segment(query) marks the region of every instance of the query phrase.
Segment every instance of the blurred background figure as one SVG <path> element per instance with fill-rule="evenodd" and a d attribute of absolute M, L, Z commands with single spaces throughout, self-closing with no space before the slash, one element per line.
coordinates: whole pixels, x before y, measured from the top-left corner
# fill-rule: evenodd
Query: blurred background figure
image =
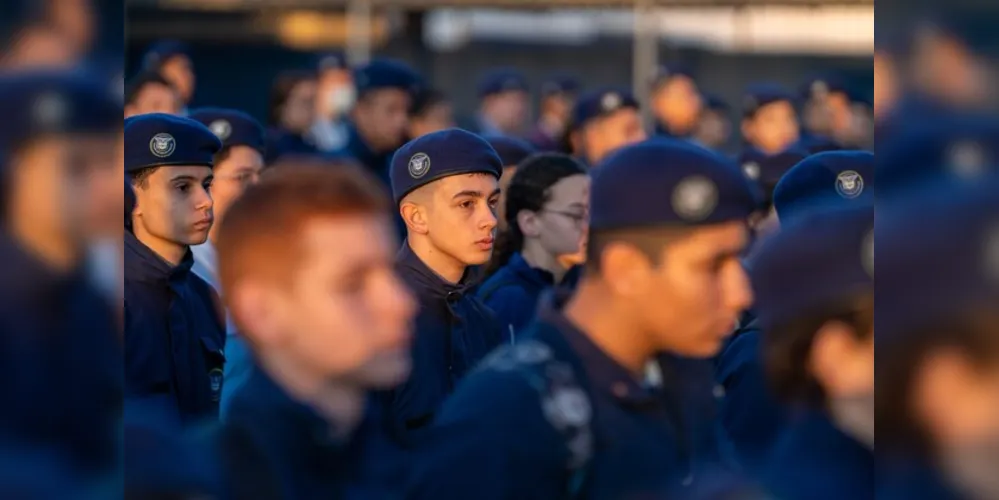
<path fill-rule="evenodd" d="M 769 83 L 758 83 L 747 88 L 743 100 L 743 115 L 741 129 L 744 141 L 743 155 L 761 154 L 769 156 L 775 155 L 789 148 L 799 140 L 799 122 L 795 107 L 795 97 L 781 85 Z"/>
<path fill-rule="evenodd" d="M 467 130 L 482 134 L 522 135 L 530 113 L 529 98 L 529 86 L 524 75 L 518 70 L 506 68 L 491 70 L 479 81 L 478 92 L 479 104 L 478 113 L 473 122 L 466 124 Z"/>
<path fill-rule="evenodd" d="M 731 114 L 732 110 L 730 105 L 719 96 L 713 94 L 709 94 L 702 97 L 703 105 L 693 137 L 698 143 L 715 150 L 723 150 L 730 142 L 733 130 L 733 124 Z"/>
<path fill-rule="evenodd" d="M 499 203 L 497 209 L 497 216 L 499 227 L 503 228 L 506 224 L 505 217 L 505 199 L 508 187 L 520 164 L 526 159 L 538 151 L 530 142 L 510 136 L 486 136 L 485 138 L 499 155 L 503 165 L 503 169 L 499 184 L 501 191 Z"/>
<path fill-rule="evenodd" d="M 652 113 L 655 119 L 655 133 L 662 136 L 681 138 L 688 138 L 695 132 L 703 105 L 702 98 L 692 72 L 680 63 L 660 66 L 653 82 L 650 98 Z"/>
<path fill-rule="evenodd" d="M 183 106 L 186 107 L 190 105 L 195 94 L 196 78 L 193 63 L 189 54 L 190 48 L 185 44 L 176 40 L 162 40 L 152 45 L 145 54 L 144 63 L 146 70 L 157 73 L 169 82 L 177 91 Z"/>
<path fill-rule="evenodd" d="M 163 113 L 177 115 L 181 113 L 183 108 L 180 96 L 172 84 L 156 72 L 144 72 L 135 76 L 126 84 L 124 97 L 125 101 L 125 118 L 148 113 Z"/>
<path fill-rule="evenodd" d="M 605 88 L 582 95 L 576 103 L 573 112 L 571 125 L 567 132 L 569 150 L 571 154 L 591 167 L 596 165 L 614 151 L 622 147 L 647 139 L 647 134 L 642 125 L 639 104 L 630 92 L 612 88 Z"/>
<path fill-rule="evenodd" d="M 559 140 L 565 133 L 571 119 L 571 113 L 580 89 L 580 83 L 577 79 L 566 76 L 562 76 L 545 81 L 541 87 L 541 96 L 536 127 L 528 137 L 536 148 L 542 151 L 557 151 L 559 147 Z"/>
<path fill-rule="evenodd" d="M 423 89 L 414 96 L 409 111 L 409 119 L 407 137 L 411 140 L 430 133 L 454 127 L 453 107 L 451 103 L 443 92 L 433 89 Z"/>
<path fill-rule="evenodd" d="M 344 56 L 338 53 L 321 55 L 317 64 L 318 76 L 316 107 L 316 120 L 309 133 L 320 151 L 330 153 L 345 147 L 347 139 L 347 117 L 354 105 L 356 98 L 355 90 L 350 70 L 346 63 Z"/>
<path fill-rule="evenodd" d="M 304 155 L 321 153 L 308 134 L 316 121 L 317 81 L 314 73 L 303 71 L 288 71 L 280 74 L 275 78 L 271 90 L 269 103 L 267 156 L 266 160 L 268 164 L 278 161 L 280 157 L 287 154 Z"/>

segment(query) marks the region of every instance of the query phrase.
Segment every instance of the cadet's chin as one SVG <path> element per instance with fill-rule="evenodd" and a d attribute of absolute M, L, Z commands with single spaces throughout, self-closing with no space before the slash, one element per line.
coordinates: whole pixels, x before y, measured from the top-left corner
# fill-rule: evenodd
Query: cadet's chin
<path fill-rule="evenodd" d="M 487 250 L 477 250 L 470 252 L 464 256 L 463 261 L 466 266 L 477 266 L 486 264 L 490 261 L 492 253 L 492 249 Z"/>
<path fill-rule="evenodd" d="M 192 230 L 189 234 L 188 241 L 185 243 L 192 246 L 200 245 L 206 242 L 209 236 L 210 228 L 203 230 Z"/>

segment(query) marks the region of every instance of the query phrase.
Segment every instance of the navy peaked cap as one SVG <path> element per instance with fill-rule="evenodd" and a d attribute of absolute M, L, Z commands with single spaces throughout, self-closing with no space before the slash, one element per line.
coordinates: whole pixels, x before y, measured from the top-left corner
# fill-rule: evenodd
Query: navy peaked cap
<path fill-rule="evenodd" d="M 204 125 L 194 119 L 159 113 L 136 116 L 125 125 L 125 172 L 132 172 L 151 167 L 164 166 L 214 166 L 214 156 L 222 147 L 221 141 Z"/>
<path fill-rule="evenodd" d="M 758 208 L 759 202 L 751 183 L 729 159 L 698 145 L 678 140 L 657 138 L 620 149 L 596 166 L 591 195 L 591 229 L 606 230 L 667 225 L 705 225 L 737 220 L 744 220 Z"/>
<path fill-rule="evenodd" d="M 238 110 L 218 108 L 201 108 L 191 112 L 188 117 L 207 126 L 222 142 L 224 148 L 239 145 L 248 146 L 262 152 L 265 150 L 265 132 L 263 127 L 258 121 L 248 114 Z"/>
<path fill-rule="evenodd" d="M 762 108 L 771 104 L 784 101 L 794 104 L 796 100 L 794 94 L 782 86 L 774 83 L 760 83 L 749 86 L 744 92 L 743 111 L 743 117 L 752 117 Z"/>
<path fill-rule="evenodd" d="M 751 180 L 759 184 L 761 188 L 770 189 L 793 167 L 808 156 L 808 152 L 796 147 L 792 147 L 774 155 L 768 155 L 755 148 L 747 148 L 740 156 L 740 163 L 743 173 Z"/>
<path fill-rule="evenodd" d="M 581 87 L 579 80 L 571 76 L 563 75 L 548 79 L 542 83 L 541 90 L 541 95 L 544 97 L 559 94 L 573 94 L 579 91 Z"/>
<path fill-rule="evenodd" d="M 481 78 L 478 88 L 478 94 L 479 98 L 483 98 L 492 95 L 510 91 L 517 91 L 526 92 L 530 89 L 527 80 L 523 73 L 518 70 L 511 68 L 501 68 L 490 71 Z"/>
<path fill-rule="evenodd" d="M 841 304 L 863 294 L 874 293 L 874 206 L 852 206 L 810 213 L 788 225 L 782 225 L 781 230 L 764 241 L 747 266 L 755 294 L 754 310 L 763 326 L 768 328 L 808 316 L 828 306 Z"/>
<path fill-rule="evenodd" d="M 502 135 L 487 135 L 483 137 L 493 148 L 499 156 L 503 166 L 512 166 L 517 165 L 528 157 L 537 152 L 535 146 L 525 140 L 510 136 Z"/>
<path fill-rule="evenodd" d="M 4 117 L 0 122 L 0 155 L 8 155 L 29 140 L 43 135 L 97 132 L 111 132 L 122 128 L 123 107 L 120 96 L 114 94 L 105 80 L 81 71 L 67 70 L 32 70 L 19 72 L 9 72 L 0 77 L 0 113 Z"/>
<path fill-rule="evenodd" d="M 909 125 L 880 147 L 876 157 L 876 174 L 878 178 L 878 193 L 891 196 L 916 186 L 951 179 L 975 180 L 985 173 L 996 171 L 999 166 L 999 121 L 991 117 L 952 115 Z"/>
<path fill-rule="evenodd" d="M 574 127 L 578 127 L 593 119 L 604 116 L 625 108 L 639 110 L 639 104 L 630 91 L 617 88 L 608 87 L 585 93 L 579 98 L 574 106 L 572 114 L 572 122 Z"/>
<path fill-rule="evenodd" d="M 953 321 L 978 308 L 993 310 L 999 301 L 999 195 L 999 177 L 991 173 L 975 183 L 944 181 L 936 185 L 878 205 L 877 236 L 882 267 L 878 272 L 879 278 L 876 306 L 876 327 L 885 342 L 904 341 L 912 332 Z"/>
<path fill-rule="evenodd" d="M 780 220 L 784 223 L 810 212 L 827 208 L 849 205 L 873 206 L 874 202 L 875 160 L 874 154 L 866 151 L 847 151 L 843 150 L 819 153 L 808 157 L 789 170 L 776 185 L 773 195 L 773 203 Z"/>
<path fill-rule="evenodd" d="M 716 94 L 711 94 L 709 93 L 702 96 L 705 108 L 709 110 L 727 113 L 731 110 L 731 106 L 720 96 Z"/>
<path fill-rule="evenodd" d="M 177 40 L 168 39 L 158 41 L 151 45 L 144 56 L 143 61 L 144 66 L 148 69 L 156 69 L 166 61 L 175 56 L 189 56 L 190 52 L 190 47 L 185 43 Z"/>
<path fill-rule="evenodd" d="M 503 164 L 499 156 L 486 140 L 475 134 L 461 129 L 451 128 L 422 136 L 407 143 L 396 151 L 391 162 L 391 186 L 394 199 L 397 204 L 409 193 L 423 186 L 443 178 L 467 173 L 485 173 L 493 175 L 498 179 L 502 173 Z"/>
<path fill-rule="evenodd" d="M 352 73 L 357 96 L 371 91 L 390 88 L 403 90 L 411 94 L 415 94 L 423 88 L 424 84 L 422 77 L 411 67 L 403 62 L 391 59 L 375 59 L 367 63 L 356 67 Z"/>

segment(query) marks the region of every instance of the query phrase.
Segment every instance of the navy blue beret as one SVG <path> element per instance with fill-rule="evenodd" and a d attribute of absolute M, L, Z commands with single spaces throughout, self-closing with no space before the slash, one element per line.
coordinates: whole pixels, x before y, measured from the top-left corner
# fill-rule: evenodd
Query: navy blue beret
<path fill-rule="evenodd" d="M 578 92 L 581 87 L 579 80 L 574 77 L 564 75 L 548 79 L 541 85 L 541 95 L 545 97 L 557 94 L 573 94 Z"/>
<path fill-rule="evenodd" d="M 653 78 L 653 86 L 659 86 L 666 83 L 674 77 L 683 76 L 694 80 L 694 74 L 690 67 L 682 63 L 676 62 L 671 63 L 661 64 L 656 68 L 656 72 Z"/>
<path fill-rule="evenodd" d="M 837 305 L 861 294 L 874 292 L 874 239 L 875 223 L 873 206 L 852 206 L 810 213 L 790 224 L 782 226 L 778 232 L 764 240 L 748 265 L 755 296 L 754 310 L 765 329 L 813 314 L 826 306 Z"/>
<path fill-rule="evenodd" d="M 774 155 L 768 155 L 755 148 L 748 148 L 740 154 L 739 160 L 743 173 L 753 181 L 759 184 L 761 188 L 770 189 L 793 167 L 808 156 L 808 152 L 796 147 L 792 147 Z"/>
<path fill-rule="evenodd" d="M 0 155 L 9 154 L 33 138 L 44 135 L 95 132 L 110 132 L 121 128 L 123 121 L 123 108 L 120 96 L 114 95 L 105 81 L 88 73 L 62 70 L 34 70 L 21 72 L 10 72 L 0 77 L 0 114 L 3 118 L 0 122 Z"/>
<path fill-rule="evenodd" d="M 908 333 L 955 319 L 980 306 L 991 311 L 999 301 L 999 195 L 999 177 L 990 173 L 975 183 L 947 181 L 884 203 L 878 202 L 876 237 L 879 242 L 880 263 L 876 308 L 876 328 L 884 341 L 903 341 Z"/>
<path fill-rule="evenodd" d="M 495 94 L 511 91 L 517 91 L 526 92 L 530 89 L 526 79 L 523 73 L 515 69 L 509 68 L 501 68 L 486 73 L 479 82 L 478 91 L 479 98 L 483 98 Z"/>
<path fill-rule="evenodd" d="M 906 125 L 883 145 L 879 144 L 876 159 L 876 174 L 878 178 L 878 193 L 890 196 L 916 186 L 948 179 L 975 179 L 986 172 L 995 171 L 999 164 L 999 120 L 990 117 L 953 115 Z"/>
<path fill-rule="evenodd" d="M 716 94 L 702 94 L 705 109 L 720 112 L 727 113 L 731 110 L 731 106 L 720 96 Z"/>
<path fill-rule="evenodd" d="M 786 223 L 807 213 L 829 207 L 852 205 L 874 206 L 874 166 L 875 158 L 873 153 L 862 151 L 848 151 L 844 150 L 819 153 L 808 157 L 789 170 L 776 185 L 773 195 L 773 204 L 782 223 Z"/>
<path fill-rule="evenodd" d="M 700 146 L 685 141 L 657 138 L 619 149 L 596 166 L 591 195 L 591 228 L 601 230 L 668 225 L 703 225 L 746 219 L 758 208 L 758 201 L 751 183 L 731 160 Z"/>
<path fill-rule="evenodd" d="M 391 164 L 391 185 L 393 196 L 397 204 L 409 193 L 427 184 L 443 178 L 461 174 L 476 173 L 485 173 L 494 175 L 497 179 L 501 176 L 504 165 L 496 152 L 484 138 L 462 129 L 451 128 L 422 136 L 407 143 L 394 153 Z"/>
<path fill-rule="evenodd" d="M 188 117 L 207 126 L 222 142 L 224 148 L 239 145 L 248 146 L 262 152 L 265 150 L 265 131 L 261 124 L 251 116 L 241 111 L 231 109 L 215 108 L 200 108 L 190 113 Z"/>
<path fill-rule="evenodd" d="M 186 43 L 176 40 L 169 40 L 161 40 L 153 44 L 144 55 L 143 62 L 144 67 L 148 69 L 155 69 L 174 56 L 189 56 L 190 52 L 190 48 Z"/>
<path fill-rule="evenodd" d="M 503 166 L 512 166 L 517 165 L 526 158 L 537 152 L 537 149 L 530 143 L 522 139 L 510 136 L 500 135 L 487 135 L 483 137 L 493 148 L 499 156 Z"/>
<path fill-rule="evenodd" d="M 213 156 L 222 148 L 222 143 L 207 127 L 192 119 L 159 113 L 135 116 L 125 127 L 125 172 L 132 172 L 151 167 L 164 166 L 214 166 Z"/>
<path fill-rule="evenodd" d="M 319 72 L 337 70 L 343 70 L 348 68 L 348 65 L 343 53 L 336 52 L 321 54 L 317 59 L 316 66 Z"/>
<path fill-rule="evenodd" d="M 574 127 L 578 127 L 593 119 L 610 114 L 624 108 L 639 109 L 639 103 L 629 91 L 622 89 L 608 87 L 585 93 L 576 101 L 572 113 L 572 122 Z"/>
<path fill-rule="evenodd" d="M 357 67 L 352 72 L 355 88 L 359 96 L 371 91 L 382 89 L 399 89 L 414 95 L 423 88 L 424 83 L 421 77 L 413 68 L 401 61 L 390 59 L 375 59 Z"/>
<path fill-rule="evenodd" d="M 795 97 L 792 93 L 782 86 L 772 83 L 759 83 L 747 87 L 744 93 L 743 108 L 743 116 L 748 118 L 753 116 L 762 108 L 768 105 L 780 102 L 788 102 L 793 105 L 795 102 Z"/>

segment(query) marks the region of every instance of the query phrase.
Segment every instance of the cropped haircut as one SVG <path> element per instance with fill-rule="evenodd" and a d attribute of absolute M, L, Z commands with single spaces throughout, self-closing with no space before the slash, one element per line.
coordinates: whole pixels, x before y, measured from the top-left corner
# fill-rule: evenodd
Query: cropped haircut
<path fill-rule="evenodd" d="M 353 165 L 335 165 L 316 159 L 299 158 L 293 163 L 279 163 L 277 168 L 266 169 L 259 183 L 248 188 L 233 204 L 220 223 L 217 246 L 219 269 L 223 290 L 233 290 L 238 283 L 248 278 L 262 279 L 279 287 L 288 284 L 302 258 L 301 232 L 309 222 L 321 218 L 337 218 L 368 215 L 391 215 L 392 202 L 381 185 L 368 171 Z"/>
<path fill-rule="evenodd" d="M 273 81 L 269 97 L 268 114 L 268 124 L 272 126 L 279 126 L 281 123 L 281 117 L 285 105 L 290 95 L 297 86 L 305 82 L 316 81 L 317 77 L 316 73 L 308 71 L 287 71 L 279 74 Z"/>
<path fill-rule="evenodd" d="M 505 197 L 505 209 L 506 229 L 498 234 L 495 248 L 487 270 L 489 276 L 508 263 L 513 254 L 522 250 L 525 238 L 518 222 L 518 213 L 523 210 L 540 212 L 551 199 L 551 188 L 565 178 L 580 175 L 587 175 L 587 170 L 578 161 L 567 155 L 556 153 L 541 153 L 527 158 L 520 163 L 507 189 Z"/>
<path fill-rule="evenodd" d="M 586 255 L 587 260 L 585 266 L 589 274 L 600 273 L 602 265 L 602 257 L 607 248 L 614 244 L 624 244 L 632 247 L 640 252 L 655 266 L 661 265 L 662 254 L 667 246 L 687 236 L 692 232 L 693 228 L 680 225 L 664 225 L 658 226 L 615 229 L 591 229 L 589 233 Z"/>
<path fill-rule="evenodd" d="M 130 105 L 134 104 L 143 90 L 150 85 L 160 85 L 170 89 L 174 89 L 173 85 L 160 74 L 153 71 L 143 71 L 135 76 L 127 83 L 125 91 L 125 104 Z"/>
<path fill-rule="evenodd" d="M 874 298 L 872 289 L 870 294 L 849 298 L 819 308 L 798 318 L 764 329 L 762 336 L 763 361 L 769 384 L 776 396 L 786 402 L 818 409 L 825 409 L 827 394 L 818 381 L 810 372 L 811 352 L 818 332 L 827 322 L 838 321 L 849 326 L 858 341 L 869 338 L 874 326 Z"/>
<path fill-rule="evenodd" d="M 977 368 L 995 369 L 999 363 L 999 315 L 990 304 L 948 321 L 929 324 L 908 333 L 904 342 L 894 342 L 890 354 L 884 355 L 878 352 L 875 380 L 877 389 L 876 408 L 876 427 L 878 431 L 878 444 L 893 453 L 931 455 L 937 451 L 927 431 L 913 416 L 916 409 L 913 394 L 918 375 L 933 352 L 950 348 L 965 356 Z"/>

